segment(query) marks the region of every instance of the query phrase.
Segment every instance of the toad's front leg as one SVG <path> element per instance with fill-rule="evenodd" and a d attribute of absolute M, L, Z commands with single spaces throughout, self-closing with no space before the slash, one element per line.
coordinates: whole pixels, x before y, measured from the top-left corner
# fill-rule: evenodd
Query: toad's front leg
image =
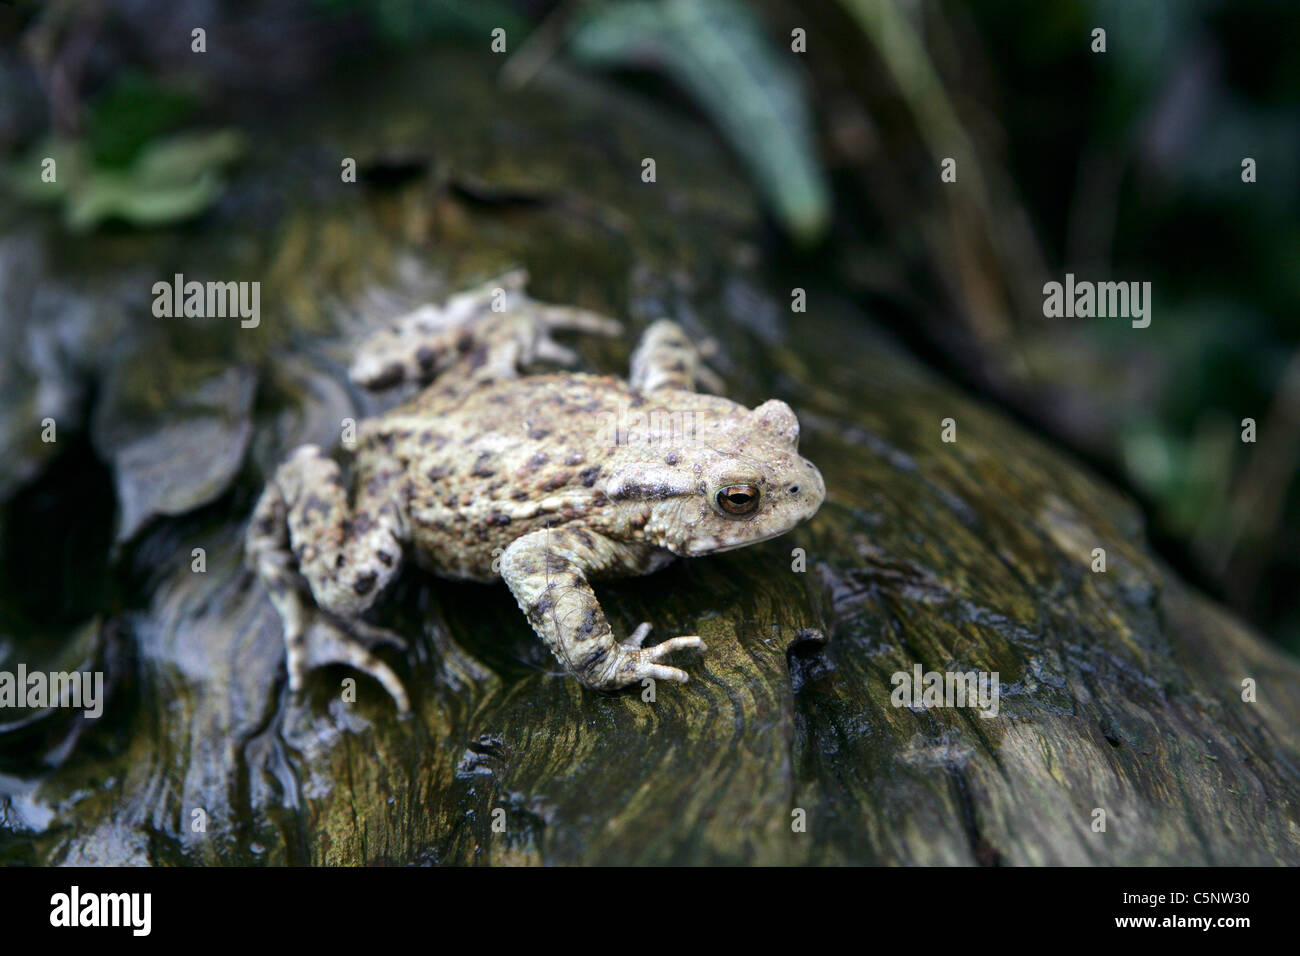
<path fill-rule="evenodd" d="M 639 646 L 650 626 L 642 623 L 625 643 L 616 641 L 588 580 L 588 575 L 614 571 L 639 572 L 647 556 L 645 548 L 620 544 L 588 530 L 564 527 L 538 530 L 513 542 L 502 555 L 501 566 L 503 577 L 533 627 L 567 671 L 589 687 L 606 690 L 621 688 L 648 678 L 685 682 L 690 677 L 680 669 L 657 663 L 664 656 L 684 648 L 705 648 L 698 636 L 676 637 L 645 649 Z"/>

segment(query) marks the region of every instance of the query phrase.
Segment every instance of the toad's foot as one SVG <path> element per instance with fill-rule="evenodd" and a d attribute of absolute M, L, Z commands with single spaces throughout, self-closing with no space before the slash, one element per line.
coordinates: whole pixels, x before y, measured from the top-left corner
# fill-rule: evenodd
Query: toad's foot
<path fill-rule="evenodd" d="M 642 622 L 620 645 L 626 649 L 633 650 L 641 648 L 645 640 L 652 631 L 652 625 L 648 622 Z"/>
<path fill-rule="evenodd" d="M 570 331 L 612 336 L 622 334 L 621 323 L 597 313 L 573 307 L 544 304 L 528 297 L 524 290 L 528 274 L 519 268 L 448 299 L 442 306 L 426 305 L 396 320 L 394 327 L 371 336 L 361 347 L 349 373 L 354 382 L 371 389 L 382 389 L 404 382 L 428 383 L 460 362 L 468 378 L 487 380 L 515 376 L 519 367 L 540 361 L 569 365 L 577 362 L 577 354 L 553 340 L 553 332 Z"/>
<path fill-rule="evenodd" d="M 652 662 L 665 655 L 679 649 L 694 648 L 704 651 L 707 647 L 698 636 L 691 635 L 674 638 L 643 651 L 640 659 Z M 649 622 L 642 622 L 619 646 L 625 651 L 638 651 L 654 628 Z M 667 678 L 681 682 L 685 682 L 689 679 L 682 671 L 671 668 L 663 668 L 663 670 L 671 670 L 680 675 Z"/>
<path fill-rule="evenodd" d="M 337 663 L 353 667 L 376 679 L 390 694 L 401 714 L 410 711 L 409 699 L 401 680 L 391 668 L 374 654 L 373 649 L 382 643 L 404 650 L 405 642 L 396 634 L 358 620 L 342 621 L 320 610 L 303 594 L 286 550 L 258 549 L 255 542 L 250 548 L 257 572 L 266 584 L 270 598 L 282 620 L 289 688 L 296 696 L 302 692 L 307 674 L 312 669 Z"/>
<path fill-rule="evenodd" d="M 405 650 L 405 641 L 395 633 L 358 621 L 335 621 L 322 612 L 313 609 L 306 616 L 305 633 L 301 635 L 302 654 L 289 656 L 289 684 L 291 692 L 300 693 L 307 671 L 332 664 L 343 664 L 361 671 L 376 679 L 392 697 L 399 712 L 406 715 L 410 710 L 409 699 L 402 682 L 395 672 L 373 652 L 376 646 L 384 644 Z M 286 643 L 291 644 L 295 637 L 286 632 Z"/>
<path fill-rule="evenodd" d="M 681 669 L 656 663 L 661 658 L 676 651 L 694 648 L 702 652 L 707 648 L 700 637 L 692 635 L 675 637 L 643 650 L 640 646 L 651 629 L 649 623 L 643 623 L 620 645 L 611 670 L 609 686 L 622 687 L 650 678 L 684 683 L 689 681 L 689 675 Z"/>

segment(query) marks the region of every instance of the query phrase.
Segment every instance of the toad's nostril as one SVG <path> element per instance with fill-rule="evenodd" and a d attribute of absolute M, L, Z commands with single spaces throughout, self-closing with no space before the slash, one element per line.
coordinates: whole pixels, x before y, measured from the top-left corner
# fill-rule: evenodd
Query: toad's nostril
<path fill-rule="evenodd" d="M 789 492 L 792 494 L 797 494 L 799 491 L 799 485 L 794 485 L 789 488 Z"/>

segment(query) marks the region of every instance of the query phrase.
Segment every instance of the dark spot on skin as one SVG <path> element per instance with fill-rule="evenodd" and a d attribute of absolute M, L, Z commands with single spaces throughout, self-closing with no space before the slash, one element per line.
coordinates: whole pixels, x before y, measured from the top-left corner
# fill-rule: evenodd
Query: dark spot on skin
<path fill-rule="evenodd" d="M 596 613 L 594 609 L 589 608 L 586 613 L 582 622 L 577 631 L 578 636 L 582 639 L 589 639 L 599 629 L 599 624 Z M 605 648 L 601 648 L 602 654 Z"/>
<path fill-rule="evenodd" d="M 258 524 L 258 530 L 261 535 L 266 536 L 271 535 L 275 528 L 275 522 L 272 517 L 267 517 L 260 520 Z"/>
<path fill-rule="evenodd" d="M 447 470 L 441 466 L 435 466 L 426 473 L 428 478 L 432 482 L 438 482 L 446 476 Z"/>
<path fill-rule="evenodd" d="M 302 513 L 302 519 L 306 522 L 312 521 L 314 513 L 318 512 L 324 516 L 328 516 L 329 510 L 328 506 L 317 495 L 313 494 L 308 497 L 303 506 Z"/>
<path fill-rule="evenodd" d="M 399 363 L 393 362 L 388 365 L 370 380 L 370 386 L 374 388 L 388 388 L 401 382 L 404 376 L 402 367 Z"/>
<path fill-rule="evenodd" d="M 344 487 L 342 476 L 336 473 L 332 473 L 326 478 L 326 483 L 330 486 L 341 489 Z"/>
<path fill-rule="evenodd" d="M 554 576 L 564 574 L 569 568 L 570 564 L 567 558 L 549 551 L 546 556 L 545 565 L 545 570 L 548 576 Z"/>
<path fill-rule="evenodd" d="M 620 485 L 614 492 L 615 498 L 619 500 L 664 500 L 679 496 L 682 492 L 680 488 L 667 485 L 657 485 L 633 482 L 629 481 Z"/>
<path fill-rule="evenodd" d="M 394 556 L 387 552 L 381 551 L 377 553 L 377 557 L 380 562 L 387 567 L 392 567 L 394 562 Z"/>
<path fill-rule="evenodd" d="M 357 577 L 353 583 L 353 589 L 359 595 L 364 595 L 370 592 L 374 588 L 376 581 L 376 575 L 372 572 L 367 572 Z"/>
<path fill-rule="evenodd" d="M 665 456 L 665 463 L 671 466 L 676 466 L 680 461 L 680 457 L 676 451 L 670 452 Z"/>
<path fill-rule="evenodd" d="M 485 346 L 481 346 L 473 350 L 469 358 L 469 369 L 475 372 L 486 364 L 488 356 L 488 351 Z"/>
<path fill-rule="evenodd" d="M 542 487 L 542 491 L 554 491 L 566 485 L 570 481 L 571 475 L 569 472 L 561 472 L 548 480 Z"/>
<path fill-rule="evenodd" d="M 457 351 L 463 354 L 469 351 L 473 345 L 473 339 L 471 334 L 467 331 L 462 331 L 456 341 L 456 345 Z"/>
<path fill-rule="evenodd" d="M 493 456 L 488 452 L 484 452 L 479 455 L 471 472 L 474 477 L 489 477 L 495 474 L 495 470 L 489 466 Z"/>
<path fill-rule="evenodd" d="M 524 489 L 520 489 L 515 491 L 511 494 L 511 498 L 516 501 L 524 501 L 528 499 L 529 495 L 528 491 Z"/>
<path fill-rule="evenodd" d="M 679 359 L 667 366 L 667 370 L 674 373 L 683 374 L 686 372 L 686 364 L 681 360 Z"/>
<path fill-rule="evenodd" d="M 574 452 L 565 459 L 565 464 L 569 466 L 576 466 L 582 463 L 585 459 L 585 455 L 580 452 Z"/>
<path fill-rule="evenodd" d="M 534 624 L 541 621 L 554 607 L 554 600 L 549 593 L 543 595 L 529 610 L 526 616 Z"/>
<path fill-rule="evenodd" d="M 533 440 L 542 440 L 551 434 L 550 429 L 531 428 L 528 432 L 528 437 Z"/>
<path fill-rule="evenodd" d="M 580 543 L 585 547 L 589 549 L 593 547 L 593 540 L 591 536 L 586 530 L 579 529 L 575 532 L 575 536 Z"/>
<path fill-rule="evenodd" d="M 346 562 L 346 555 L 340 552 L 336 558 L 335 564 L 336 568 L 341 568 L 345 566 Z"/>
<path fill-rule="evenodd" d="M 608 648 L 604 647 L 597 647 L 579 666 L 580 671 L 587 673 L 591 673 L 603 663 L 608 654 Z"/>
<path fill-rule="evenodd" d="M 501 512 L 492 512 L 486 520 L 489 525 L 504 526 L 511 524 L 511 517 Z"/>
<path fill-rule="evenodd" d="M 601 470 L 600 466 L 592 466 L 582 470 L 579 474 L 583 486 L 589 488 L 593 486 L 600 474 Z"/>
<path fill-rule="evenodd" d="M 545 465 L 549 460 L 549 456 L 542 453 L 536 453 L 529 461 L 527 466 L 529 471 L 535 471 Z"/>
<path fill-rule="evenodd" d="M 426 345 L 419 347 L 416 351 L 415 355 L 417 362 L 423 371 L 427 372 L 431 370 L 436 360 L 436 352 L 430 347 Z"/>
<path fill-rule="evenodd" d="M 640 394 L 638 393 L 633 395 L 630 404 L 632 408 L 638 408 L 646 404 L 646 399 Z"/>

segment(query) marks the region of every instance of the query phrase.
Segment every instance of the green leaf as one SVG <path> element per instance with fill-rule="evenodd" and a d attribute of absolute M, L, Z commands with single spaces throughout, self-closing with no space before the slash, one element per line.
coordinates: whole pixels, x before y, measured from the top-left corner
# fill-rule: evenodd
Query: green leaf
<path fill-rule="evenodd" d="M 216 201 L 222 191 L 222 180 L 213 170 L 207 170 L 187 184 L 143 187 L 141 183 L 128 176 L 112 173 L 100 173 L 91 178 L 84 188 L 70 195 L 64 210 L 64 222 L 74 232 L 88 231 L 107 219 L 118 218 L 137 226 L 154 227 L 188 219 L 200 213 Z"/>
<path fill-rule="evenodd" d="M 189 184 L 205 173 L 232 162 L 241 156 L 245 148 L 244 137 L 232 130 L 223 130 L 218 132 L 180 135 L 153 143 L 142 153 L 131 169 L 131 178 L 138 187 L 168 187 Z"/>
<path fill-rule="evenodd" d="M 219 170 L 240 156 L 245 148 L 243 137 L 231 129 L 209 133 L 194 133 L 175 136 L 147 145 L 128 169 L 85 168 L 85 149 L 80 143 L 47 143 L 25 161 L 5 171 L 5 184 L 22 198 L 38 202 L 62 201 L 64 224 L 74 232 L 87 232 L 106 220 L 116 217 L 139 227 L 155 227 L 197 216 L 219 198 L 223 185 Z M 56 183 L 40 182 L 40 157 L 49 155 L 58 159 Z"/>
<path fill-rule="evenodd" d="M 816 154 L 812 122 L 798 73 L 788 58 L 771 47 L 750 11 L 731 0 L 617 0 L 593 8 L 581 17 L 569 39 L 571 53 L 583 64 L 606 67 L 635 67 L 656 69 L 674 80 L 700 105 L 747 165 L 757 185 L 783 225 L 798 240 L 809 243 L 824 234 L 830 211 L 829 189 Z"/>
<path fill-rule="evenodd" d="M 191 94 L 165 85 L 136 71 L 130 71 L 119 77 L 87 107 L 86 138 L 96 167 L 120 168 L 129 164 L 148 143 L 174 129 L 194 113 L 195 99 Z"/>

